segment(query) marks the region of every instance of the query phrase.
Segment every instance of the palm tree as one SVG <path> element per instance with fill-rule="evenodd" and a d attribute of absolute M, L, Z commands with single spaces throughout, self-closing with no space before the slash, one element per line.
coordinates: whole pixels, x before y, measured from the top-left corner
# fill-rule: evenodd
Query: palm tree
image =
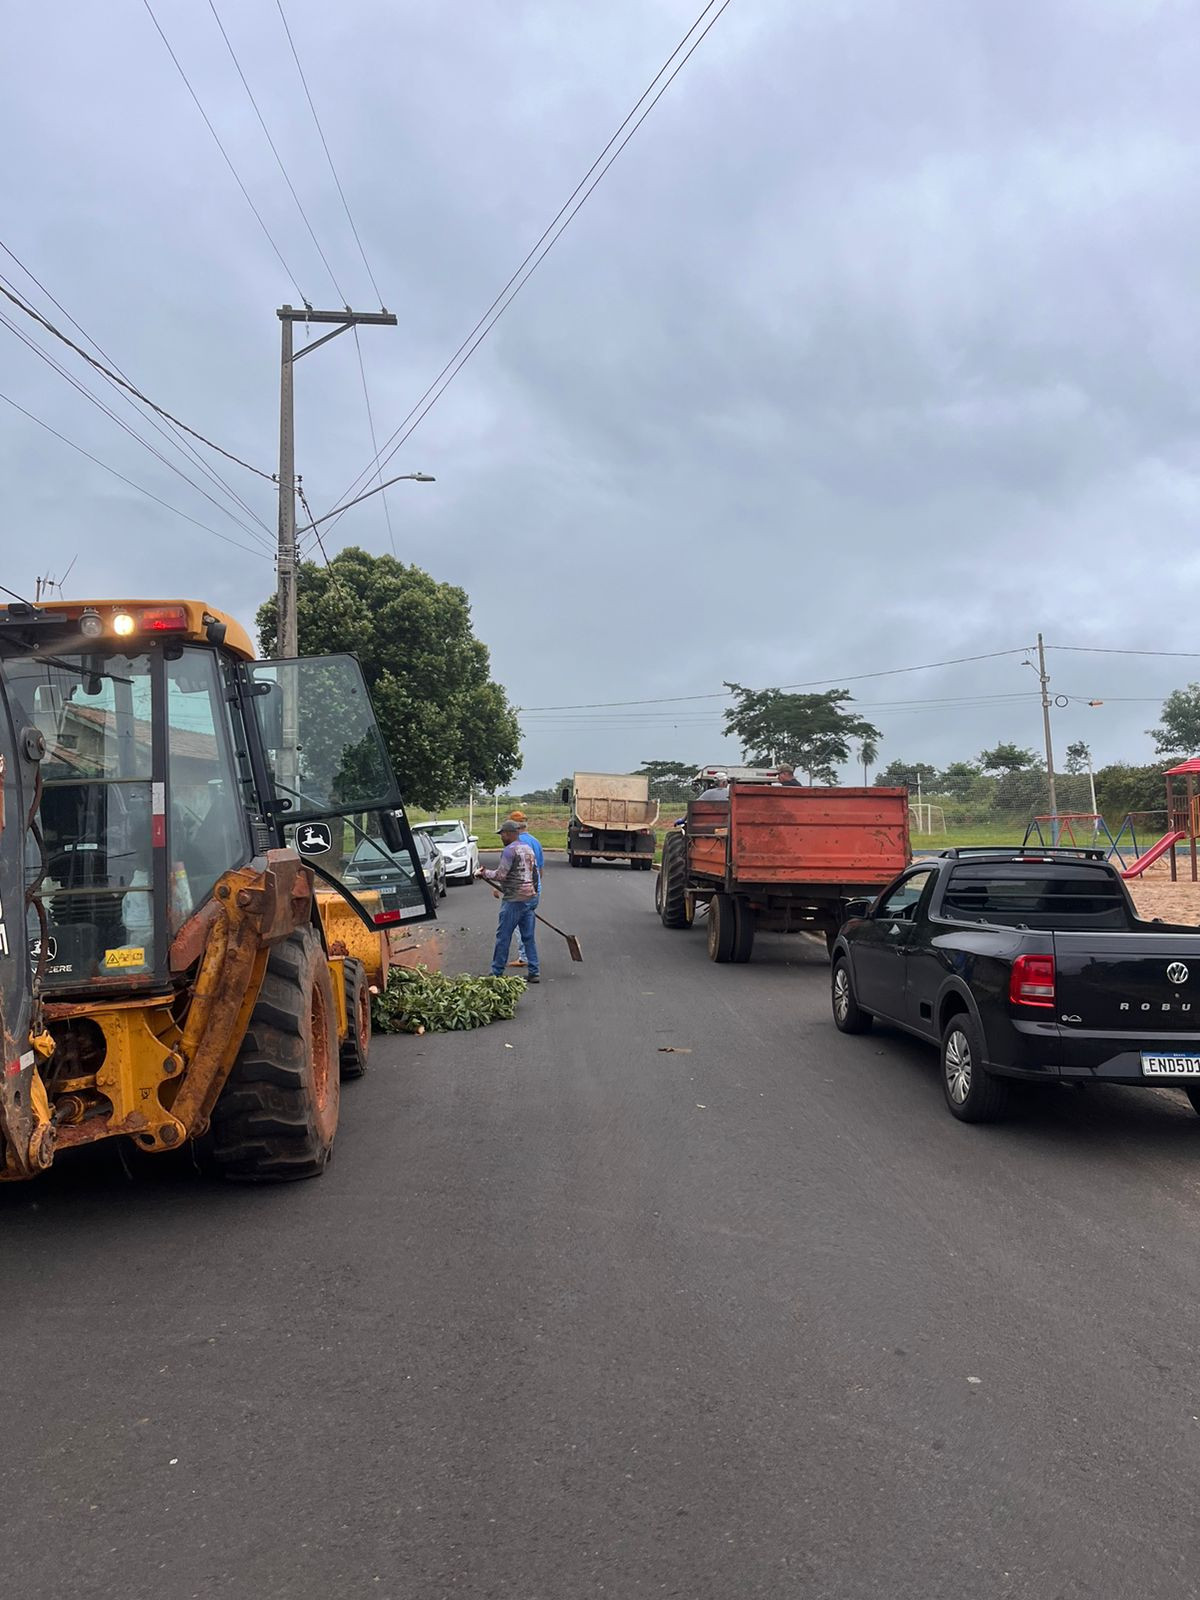
<path fill-rule="evenodd" d="M 859 759 L 863 768 L 863 777 L 864 787 L 869 785 L 869 769 L 878 757 L 878 746 L 873 738 L 864 738 L 861 742 L 859 748 Z"/>

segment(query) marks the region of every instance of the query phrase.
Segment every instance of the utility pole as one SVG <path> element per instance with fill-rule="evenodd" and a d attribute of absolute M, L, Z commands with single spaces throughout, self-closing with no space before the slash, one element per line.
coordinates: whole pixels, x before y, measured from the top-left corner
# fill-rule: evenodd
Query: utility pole
<path fill-rule="evenodd" d="M 1046 668 L 1043 637 L 1040 631 L 1037 636 L 1038 663 L 1043 717 L 1049 805 L 1051 820 L 1052 841 L 1058 842 L 1056 785 L 1053 756 L 1050 711 L 1049 678 Z"/>
<path fill-rule="evenodd" d="M 358 324 L 396 326 L 397 316 L 385 311 L 362 313 L 349 310 L 319 311 L 307 306 L 297 309 L 286 304 L 277 311 L 281 324 L 280 437 L 278 486 L 279 492 L 277 575 L 277 658 L 292 658 L 299 654 L 296 597 L 297 560 L 295 511 L 293 367 L 296 361 Z M 293 323 L 336 324 L 329 333 L 293 353 Z M 288 740 L 287 700 L 292 697 L 285 695 L 284 750 L 293 749 L 296 739 Z"/>

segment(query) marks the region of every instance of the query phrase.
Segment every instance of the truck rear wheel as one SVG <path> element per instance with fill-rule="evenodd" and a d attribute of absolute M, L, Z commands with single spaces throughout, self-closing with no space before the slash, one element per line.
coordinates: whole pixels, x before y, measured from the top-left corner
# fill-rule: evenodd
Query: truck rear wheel
<path fill-rule="evenodd" d="M 358 1079 L 366 1073 L 372 1033 L 370 988 L 365 969 L 360 961 L 346 960 L 343 964 L 343 975 L 348 1032 L 340 1047 L 340 1074 L 342 1081 Z"/>
<path fill-rule="evenodd" d="M 943 1032 L 941 1054 L 943 1091 L 947 1106 L 953 1116 L 964 1122 L 981 1123 L 997 1120 L 1008 1107 L 1011 1096 L 1010 1082 L 991 1075 L 985 1068 L 982 1040 L 974 1020 L 964 1011 L 950 1017 Z"/>
<path fill-rule="evenodd" d="M 734 897 L 723 893 L 714 893 L 709 903 L 708 930 L 708 955 L 713 962 L 727 963 L 733 960 L 736 934 L 736 918 Z"/>
<path fill-rule="evenodd" d="M 673 929 L 681 929 L 690 926 L 686 895 L 686 842 L 682 834 L 677 833 L 668 837 L 665 843 L 659 878 L 660 884 L 660 916 L 664 926 Z"/>
<path fill-rule="evenodd" d="M 734 900 L 734 933 L 733 946 L 730 960 L 735 963 L 747 963 L 751 958 L 755 938 L 756 924 L 755 912 L 752 907 L 746 900 L 739 897 Z"/>
<path fill-rule="evenodd" d="M 212 1115 L 211 1156 L 216 1167 L 228 1179 L 251 1182 L 287 1181 L 319 1176 L 330 1159 L 338 1121 L 339 1101 L 338 1045 L 329 968 L 318 933 L 306 925 L 272 948 L 263 984 L 233 1068 Z"/>

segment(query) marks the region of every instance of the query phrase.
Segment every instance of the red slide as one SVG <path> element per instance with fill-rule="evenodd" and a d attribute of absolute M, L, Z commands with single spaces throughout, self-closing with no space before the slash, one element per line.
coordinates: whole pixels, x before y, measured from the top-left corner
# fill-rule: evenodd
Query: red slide
<path fill-rule="evenodd" d="M 1148 850 L 1122 871 L 1121 877 L 1126 880 L 1141 876 L 1147 868 L 1154 864 L 1175 845 L 1184 840 L 1188 836 L 1182 831 L 1170 831 L 1161 838 Z"/>

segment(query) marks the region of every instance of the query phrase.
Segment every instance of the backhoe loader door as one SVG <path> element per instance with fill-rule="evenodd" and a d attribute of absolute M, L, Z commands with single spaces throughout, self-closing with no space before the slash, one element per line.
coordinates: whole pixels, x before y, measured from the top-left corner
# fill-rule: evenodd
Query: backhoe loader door
<path fill-rule="evenodd" d="M 286 840 L 324 880 L 340 890 L 371 928 L 428 920 L 437 915 L 419 861 L 385 745 L 358 661 L 346 655 L 254 663 L 248 669 L 254 692 L 252 700 L 275 796 L 274 807 Z"/>

